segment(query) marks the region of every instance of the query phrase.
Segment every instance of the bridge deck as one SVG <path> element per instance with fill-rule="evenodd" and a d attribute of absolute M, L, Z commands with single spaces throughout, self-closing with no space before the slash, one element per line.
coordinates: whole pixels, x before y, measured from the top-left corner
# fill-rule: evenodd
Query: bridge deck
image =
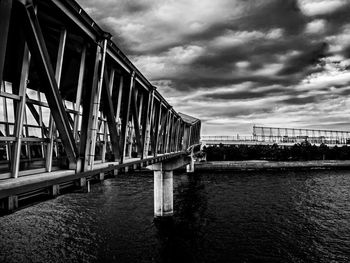
<path fill-rule="evenodd" d="M 59 185 L 67 182 L 71 182 L 78 179 L 83 178 L 91 179 L 98 174 L 121 169 L 127 167 L 132 167 L 136 165 L 144 167 L 151 164 L 166 160 L 186 154 L 186 152 L 175 152 L 177 153 L 162 154 L 156 157 L 148 157 L 142 160 L 136 158 L 128 159 L 122 164 L 117 163 L 113 162 L 109 163 L 103 163 L 95 165 L 94 169 L 86 172 L 76 173 L 75 174 L 75 170 L 61 170 L 50 172 L 40 173 L 28 176 L 24 176 L 19 178 L 14 179 L 14 178 L 4 180 L 0 180 L 0 199 L 5 197 L 18 195 L 43 188 L 47 188 L 53 185 Z"/>

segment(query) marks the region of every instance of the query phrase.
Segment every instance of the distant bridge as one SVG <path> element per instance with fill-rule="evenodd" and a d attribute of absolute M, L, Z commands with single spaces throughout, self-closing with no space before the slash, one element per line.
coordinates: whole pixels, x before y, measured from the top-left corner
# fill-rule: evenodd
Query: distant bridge
<path fill-rule="evenodd" d="M 105 173 L 150 165 L 161 162 L 169 168 L 169 163 L 186 164 L 177 159 L 187 157 L 192 146 L 199 143 L 201 123 L 199 119 L 175 111 L 156 89 L 128 59 L 111 39 L 111 35 L 100 28 L 74 0 L 0 0 L 0 7 L 0 136 L 0 180 L 0 196 L 0 205 L 9 210 L 16 207 L 19 200 L 39 191 L 48 191 L 53 195 L 71 182 L 84 186 L 95 174 L 103 179 Z M 164 169 L 160 165 L 161 174 Z"/>
<path fill-rule="evenodd" d="M 348 145 L 350 145 L 350 132 L 346 131 L 328 130 L 306 129 L 282 128 L 255 126 L 253 128 L 253 136 L 202 136 L 201 139 L 202 144 L 207 145 L 217 145 L 221 144 L 226 145 L 271 145 L 276 144 L 282 146 L 292 146 L 295 144 L 307 141 L 313 145 L 318 145 L 325 144 L 330 147 Z"/>

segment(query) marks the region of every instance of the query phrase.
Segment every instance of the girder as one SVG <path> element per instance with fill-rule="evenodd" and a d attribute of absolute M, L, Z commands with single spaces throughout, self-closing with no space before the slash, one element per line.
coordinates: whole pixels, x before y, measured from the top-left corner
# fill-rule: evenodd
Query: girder
<path fill-rule="evenodd" d="M 51 112 L 63 142 L 67 156 L 70 162 L 74 163 L 76 162 L 77 150 L 72 133 L 69 127 L 69 123 L 62 100 L 59 92 L 57 83 L 55 79 L 53 70 L 43 36 L 41 32 L 40 25 L 37 19 L 33 5 L 24 6 L 23 4 L 22 12 L 24 19 L 24 24 L 26 39 L 27 44 L 28 42 L 29 49 L 39 69 L 40 79 L 46 85 L 45 91 L 47 100 L 50 106 Z"/>

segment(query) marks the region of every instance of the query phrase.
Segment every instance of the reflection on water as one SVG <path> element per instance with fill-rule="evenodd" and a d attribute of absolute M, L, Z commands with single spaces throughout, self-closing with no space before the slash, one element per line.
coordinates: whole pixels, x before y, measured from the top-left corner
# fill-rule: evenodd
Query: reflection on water
<path fill-rule="evenodd" d="M 206 216 L 207 206 L 207 197 L 205 193 L 205 186 L 202 182 L 200 176 L 191 176 L 183 175 L 176 178 L 177 180 L 177 190 L 174 197 L 175 202 L 174 206 L 176 212 L 174 217 L 155 220 L 159 242 L 160 262 L 198 262 L 201 257 L 200 252 L 202 248 L 201 242 L 204 238 L 205 232 L 203 226 L 205 226 L 207 220 Z"/>
<path fill-rule="evenodd" d="M 174 217 L 154 221 L 153 214 L 153 176 L 149 174 L 136 174 L 122 175 L 115 179 L 106 180 L 102 185 L 94 185 L 90 194 L 72 193 L 21 210 L 13 214 L 0 218 L 0 262 L 350 262 L 350 173 L 342 171 L 315 171 L 313 172 L 256 173 L 212 174 L 196 174 L 192 175 L 180 174 L 174 176 Z"/>

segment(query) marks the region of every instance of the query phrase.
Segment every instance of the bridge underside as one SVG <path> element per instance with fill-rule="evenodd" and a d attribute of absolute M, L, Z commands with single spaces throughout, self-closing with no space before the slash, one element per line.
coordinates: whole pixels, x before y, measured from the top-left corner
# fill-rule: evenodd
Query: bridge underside
<path fill-rule="evenodd" d="M 199 143 L 201 123 L 198 119 L 177 113 L 161 95 L 111 40 L 111 35 L 100 28 L 74 0 L 0 0 L 0 7 L 0 110 L 0 179 L 17 180 L 24 176 L 42 174 L 56 176 L 63 173 L 74 179 L 86 177 L 89 173 L 94 174 L 115 170 L 137 164 L 142 166 L 178 155 L 184 154 L 191 145 Z M 1 187 L 6 180 L 0 180 L 0 197 L 4 195 Z"/>

